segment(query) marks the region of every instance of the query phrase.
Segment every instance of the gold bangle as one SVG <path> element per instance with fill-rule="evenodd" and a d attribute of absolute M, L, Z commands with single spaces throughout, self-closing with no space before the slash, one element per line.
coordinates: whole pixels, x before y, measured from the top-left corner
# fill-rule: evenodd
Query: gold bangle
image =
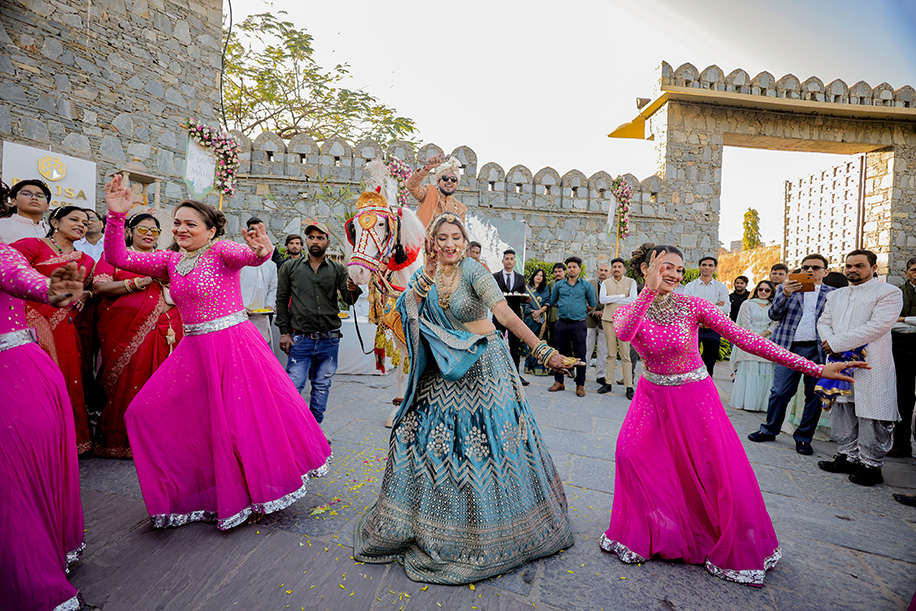
<path fill-rule="evenodd" d="M 123 280 L 125 289 L 128 293 L 132 293 L 134 289 L 131 289 L 130 283 L 130 279 L 125 279 L 124 282 Z"/>

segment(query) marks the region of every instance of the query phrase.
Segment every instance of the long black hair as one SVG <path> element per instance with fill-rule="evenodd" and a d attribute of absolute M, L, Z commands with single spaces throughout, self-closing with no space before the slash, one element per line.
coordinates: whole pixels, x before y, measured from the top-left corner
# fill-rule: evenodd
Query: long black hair
<path fill-rule="evenodd" d="M 540 290 L 548 284 L 547 275 L 542 269 L 538 268 L 539 269 L 535 269 L 529 278 L 528 284 L 536 291 Z M 535 279 L 538 272 L 543 272 L 543 279 L 539 286 L 535 286 Z"/>

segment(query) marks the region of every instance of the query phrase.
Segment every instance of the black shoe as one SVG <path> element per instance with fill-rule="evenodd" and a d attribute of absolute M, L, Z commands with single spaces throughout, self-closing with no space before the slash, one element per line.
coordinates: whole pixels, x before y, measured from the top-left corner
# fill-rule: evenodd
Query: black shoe
<path fill-rule="evenodd" d="M 813 455 L 813 449 L 810 442 L 796 441 L 796 453 L 803 455 Z"/>
<path fill-rule="evenodd" d="M 612 390 L 612 386 L 608 384 L 603 384 L 597 391 L 598 394 L 603 394 L 610 393 Z"/>
<path fill-rule="evenodd" d="M 849 461 L 846 455 L 841 454 L 837 454 L 832 461 L 818 461 L 818 467 L 822 470 L 833 473 L 842 473 L 853 474 L 858 468 L 858 463 Z"/>
<path fill-rule="evenodd" d="M 602 386 L 606 385 L 606 378 L 604 377 L 598 377 L 600 378 L 596 378 L 596 382 L 600 385 Z"/>
<path fill-rule="evenodd" d="M 887 457 L 912 457 L 912 447 L 894 447 L 888 452 Z"/>
<path fill-rule="evenodd" d="M 626 397 L 628 400 L 632 400 L 634 396 L 634 390 L 632 387 L 628 387 L 627 389 L 626 387 Z"/>
<path fill-rule="evenodd" d="M 531 383 L 524 378 L 520 377 L 520 381 L 523 386 L 529 386 L 530 384 Z"/>
<path fill-rule="evenodd" d="M 773 441 L 776 439 L 776 435 L 772 435 L 761 431 L 755 431 L 747 436 L 748 439 L 754 442 L 760 442 Z"/>
<path fill-rule="evenodd" d="M 893 498 L 897 501 L 905 505 L 912 506 L 916 507 L 916 495 L 907 495 L 894 493 Z"/>
<path fill-rule="evenodd" d="M 623 386 L 625 382 L 622 380 L 618 380 L 617 383 L 618 385 Z"/>
<path fill-rule="evenodd" d="M 881 468 L 869 467 L 863 465 L 859 465 L 859 468 L 853 473 L 849 475 L 849 481 L 862 486 L 873 486 L 884 482 Z"/>

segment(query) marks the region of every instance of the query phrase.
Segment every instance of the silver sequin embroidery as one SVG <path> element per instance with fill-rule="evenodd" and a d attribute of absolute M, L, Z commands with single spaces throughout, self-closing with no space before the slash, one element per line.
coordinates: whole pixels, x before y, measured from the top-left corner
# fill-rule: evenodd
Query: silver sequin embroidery
<path fill-rule="evenodd" d="M 34 328 L 26 328 L 0 334 L 0 352 L 31 343 L 35 343 L 37 341 Z"/>
<path fill-rule="evenodd" d="M 212 320 L 199 323 L 181 325 L 183 326 L 184 335 L 201 335 L 226 329 L 239 324 L 247 320 L 249 315 L 243 310 L 232 314 Z"/>
<path fill-rule="evenodd" d="M 693 371 L 679 374 L 659 374 L 644 370 L 643 377 L 648 381 L 654 384 L 662 386 L 677 386 L 702 380 L 710 376 L 704 364 Z"/>

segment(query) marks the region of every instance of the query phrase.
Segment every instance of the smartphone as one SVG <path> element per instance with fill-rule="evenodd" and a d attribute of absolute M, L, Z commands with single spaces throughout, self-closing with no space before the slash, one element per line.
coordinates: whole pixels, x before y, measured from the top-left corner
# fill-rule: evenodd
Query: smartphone
<path fill-rule="evenodd" d="M 813 274 L 809 273 L 790 273 L 788 276 L 788 281 L 801 283 L 802 287 L 798 292 L 813 292 L 815 289 L 813 278 Z"/>

